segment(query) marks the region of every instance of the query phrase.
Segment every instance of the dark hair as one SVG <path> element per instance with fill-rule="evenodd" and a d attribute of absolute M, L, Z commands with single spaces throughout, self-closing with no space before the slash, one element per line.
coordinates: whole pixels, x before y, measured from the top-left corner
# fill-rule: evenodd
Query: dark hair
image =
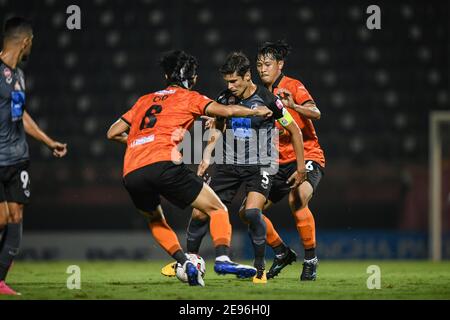
<path fill-rule="evenodd" d="M 18 36 L 24 33 L 32 33 L 33 31 L 32 24 L 30 20 L 25 18 L 16 16 L 16 17 L 9 18 L 5 23 L 3 29 L 3 35 L 4 39 L 10 39 Z"/>
<path fill-rule="evenodd" d="M 246 55 L 244 53 L 240 52 L 232 52 L 232 53 L 228 55 L 224 63 L 220 68 L 219 70 L 222 75 L 224 75 L 233 74 L 235 71 L 239 76 L 243 77 L 246 73 L 246 72 L 250 70 L 250 62 Z"/>
<path fill-rule="evenodd" d="M 279 40 L 275 42 L 266 42 L 258 48 L 257 59 L 260 57 L 272 56 L 274 58 L 278 61 L 285 61 L 287 56 L 288 56 L 291 51 L 292 48 L 283 40 Z"/>
<path fill-rule="evenodd" d="M 198 63 L 195 57 L 181 50 L 173 50 L 168 52 L 163 55 L 159 62 L 160 66 L 163 68 L 164 72 L 167 76 L 167 84 L 170 85 L 176 84 L 184 87 L 188 90 L 193 84 L 194 78 L 197 74 Z"/>

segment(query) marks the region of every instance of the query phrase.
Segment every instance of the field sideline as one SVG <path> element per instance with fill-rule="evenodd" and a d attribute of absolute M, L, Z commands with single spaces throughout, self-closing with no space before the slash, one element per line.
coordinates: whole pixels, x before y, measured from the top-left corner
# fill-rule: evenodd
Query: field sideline
<path fill-rule="evenodd" d="M 450 299 L 450 262 L 435 263 L 420 261 L 321 261 L 318 280 L 314 282 L 302 282 L 298 281 L 301 264 L 297 263 L 286 268 L 280 276 L 264 285 L 255 285 L 249 280 L 238 280 L 231 276 L 219 276 L 214 273 L 212 261 L 207 261 L 206 287 L 190 287 L 173 278 L 167 278 L 160 275 L 160 268 L 169 261 L 134 262 L 77 262 L 73 261 L 36 263 L 16 261 L 7 281 L 15 289 L 23 294 L 19 297 L 0 296 L 0 299 L 129 299 L 156 299 L 160 300 L 189 299 L 209 300 L 213 299 L 234 300 L 244 299 L 253 300 L 342 299 Z M 65 284 L 70 275 L 65 272 L 69 265 L 78 265 L 81 269 L 81 290 L 68 290 Z M 368 265 L 378 265 L 381 269 L 381 290 L 368 290 L 366 283 L 370 275 L 366 272 Z M 270 266 L 270 260 L 266 263 Z"/>

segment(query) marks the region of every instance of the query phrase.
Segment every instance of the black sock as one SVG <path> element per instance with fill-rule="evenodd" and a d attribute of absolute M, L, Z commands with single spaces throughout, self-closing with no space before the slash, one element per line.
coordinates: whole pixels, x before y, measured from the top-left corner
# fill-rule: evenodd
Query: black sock
<path fill-rule="evenodd" d="M 2 249 L 5 241 L 7 229 L 7 225 L 5 225 L 0 231 L 0 250 Z"/>
<path fill-rule="evenodd" d="M 209 219 L 203 220 L 195 219 L 191 219 L 188 226 L 187 233 L 187 252 L 192 253 L 196 253 L 198 254 L 201 244 L 203 238 L 207 232 L 209 227 Z"/>
<path fill-rule="evenodd" d="M 10 266 L 14 259 L 17 255 L 19 251 L 22 235 L 22 223 L 8 223 L 4 231 L 2 239 L 3 245 L 0 249 L 0 281 L 5 280 Z"/>
<path fill-rule="evenodd" d="M 246 209 L 244 215 L 246 219 L 249 223 L 249 233 L 254 249 L 255 255 L 254 266 L 258 269 L 263 269 L 265 266 L 265 262 L 266 234 L 266 224 L 262 216 L 261 210 L 255 208 L 253 209 Z"/>
<path fill-rule="evenodd" d="M 316 258 L 315 248 L 310 248 L 312 249 L 305 249 L 305 255 L 304 259 L 306 260 L 310 260 L 314 258 L 315 256 Z"/>
<path fill-rule="evenodd" d="M 215 256 L 217 257 L 222 256 L 224 255 L 229 256 L 229 247 L 224 245 L 220 245 L 216 247 L 215 248 Z"/>
<path fill-rule="evenodd" d="M 176 261 L 182 265 L 187 261 L 187 258 L 185 254 L 182 250 L 177 250 L 172 256 Z"/>
<path fill-rule="evenodd" d="M 287 252 L 287 248 L 285 244 L 282 242 L 281 244 L 277 246 L 272 248 L 276 256 L 277 255 L 281 255 L 286 253 Z"/>

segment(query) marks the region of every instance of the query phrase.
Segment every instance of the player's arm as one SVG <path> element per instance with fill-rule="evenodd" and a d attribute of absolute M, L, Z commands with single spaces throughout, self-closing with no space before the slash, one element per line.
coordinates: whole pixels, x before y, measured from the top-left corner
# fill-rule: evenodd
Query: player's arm
<path fill-rule="evenodd" d="M 209 131 L 208 141 L 207 145 L 204 150 L 202 159 L 198 167 L 197 171 L 197 175 L 199 176 L 203 176 L 208 168 L 211 162 L 211 159 L 212 153 L 217 143 L 217 142 L 221 135 L 221 131 L 220 131 L 216 128 L 216 124 L 219 122 L 223 122 L 223 120 L 221 119 L 216 119 L 216 120 L 212 122 L 211 127 L 210 125 L 208 133 Z"/>
<path fill-rule="evenodd" d="M 23 120 L 24 128 L 26 133 L 31 136 L 38 141 L 44 143 L 47 147 L 53 151 L 54 156 L 59 158 L 65 156 L 67 152 L 67 144 L 56 141 L 51 138 L 43 131 L 25 110 L 23 116 Z"/>
<path fill-rule="evenodd" d="M 206 107 L 205 114 L 209 116 L 222 117 L 226 118 L 233 117 L 259 116 L 268 118 L 272 116 L 272 111 L 267 108 L 268 107 L 263 106 L 252 109 L 236 105 L 224 105 L 214 101 L 213 101 Z"/>
<path fill-rule="evenodd" d="M 295 182 L 291 186 L 291 188 L 295 188 L 299 186 L 306 178 L 306 171 L 304 157 L 304 150 L 303 137 L 300 129 L 292 117 L 289 113 L 288 110 L 284 109 L 282 117 L 276 120 L 291 134 L 291 140 L 296 156 L 297 165 L 297 169 L 295 173 L 288 179 L 287 183 Z"/>
<path fill-rule="evenodd" d="M 306 101 L 301 104 L 296 104 L 290 91 L 281 87 L 278 91 L 278 95 L 279 95 L 283 103 L 286 107 L 291 109 L 295 111 L 306 118 L 313 120 L 319 120 L 321 116 L 321 113 L 314 101 L 310 100 Z"/>
<path fill-rule="evenodd" d="M 109 140 L 116 141 L 120 143 L 127 144 L 128 135 L 127 133 L 129 130 L 129 124 L 126 122 L 121 118 L 120 118 L 113 124 L 112 124 L 107 133 L 107 137 Z"/>

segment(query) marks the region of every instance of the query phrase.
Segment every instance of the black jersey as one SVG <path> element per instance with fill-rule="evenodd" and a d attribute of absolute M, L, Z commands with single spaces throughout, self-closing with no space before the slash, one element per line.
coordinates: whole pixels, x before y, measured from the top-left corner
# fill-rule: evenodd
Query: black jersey
<path fill-rule="evenodd" d="M 5 65 L 0 59 L 0 166 L 8 166 L 29 160 L 29 151 L 22 119 L 25 103 L 25 81 L 23 72 L 19 68 L 13 69 Z"/>
<path fill-rule="evenodd" d="M 229 105 L 232 104 L 238 104 L 252 109 L 259 106 L 267 106 L 273 113 L 273 117 L 267 118 L 257 116 L 249 117 L 234 117 L 225 119 L 226 125 L 226 130 L 223 136 L 223 160 L 225 164 L 246 165 L 269 165 L 278 160 L 278 155 L 276 146 L 274 141 L 278 136 L 275 127 L 275 120 L 282 119 L 286 111 L 281 101 L 267 89 L 263 86 L 257 85 L 257 89 L 250 97 L 240 100 L 231 94 L 229 90 L 222 91 L 217 100 L 220 103 Z"/>

